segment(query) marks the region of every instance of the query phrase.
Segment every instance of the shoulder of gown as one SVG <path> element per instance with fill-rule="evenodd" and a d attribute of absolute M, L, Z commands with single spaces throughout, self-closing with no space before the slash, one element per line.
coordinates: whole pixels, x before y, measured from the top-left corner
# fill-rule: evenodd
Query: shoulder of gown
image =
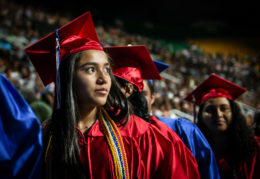
<path fill-rule="evenodd" d="M 7 78 L 0 74 L 0 142 L 0 171 L 5 171 L 0 173 L 0 178 L 41 178 L 41 168 L 42 138 L 41 127 L 39 122 L 37 118 L 32 110 L 29 105 L 22 96 L 10 82 Z"/>
<path fill-rule="evenodd" d="M 168 126 L 161 122 L 157 120 L 156 126 L 153 122 L 149 123 L 140 118 L 135 115 L 134 121 L 135 125 L 139 127 L 143 125 L 145 126 L 140 131 L 144 132 L 140 138 L 139 146 L 141 146 L 142 153 L 145 157 L 144 163 L 149 169 L 148 177 L 157 178 L 170 178 L 174 177 L 181 178 L 199 178 L 198 168 L 197 163 L 192 154 L 189 150 L 183 143 L 179 137 L 177 136 L 175 132 L 171 130 Z M 154 174 L 153 171 L 157 171 Z M 155 158 L 152 160 L 148 159 Z"/>
<path fill-rule="evenodd" d="M 166 131 L 167 135 L 161 131 L 159 127 L 147 122 L 140 118 L 134 115 L 130 115 L 126 124 L 118 127 L 121 135 L 124 142 L 125 148 L 127 155 L 131 176 L 135 178 L 138 176 L 142 178 L 171 178 L 175 177 L 180 178 L 199 178 L 198 168 L 197 163 L 191 153 L 176 134 L 172 131 Z M 96 123 L 89 132 L 87 136 L 96 136 L 100 138 L 101 134 L 98 123 Z M 102 146 L 99 141 L 97 145 L 93 143 L 94 141 L 89 139 L 96 147 Z M 162 125 L 161 127 L 166 127 Z M 94 156 L 90 158 L 95 158 Z"/>
<path fill-rule="evenodd" d="M 180 138 L 183 142 L 190 150 L 198 163 L 199 171 L 201 178 L 220 178 L 217 162 L 216 160 L 213 152 L 210 145 L 203 134 L 197 126 L 193 123 L 183 118 L 171 119 L 173 118 L 161 117 L 153 116 L 153 120 L 157 123 L 159 121 L 165 124 L 175 132 Z"/>

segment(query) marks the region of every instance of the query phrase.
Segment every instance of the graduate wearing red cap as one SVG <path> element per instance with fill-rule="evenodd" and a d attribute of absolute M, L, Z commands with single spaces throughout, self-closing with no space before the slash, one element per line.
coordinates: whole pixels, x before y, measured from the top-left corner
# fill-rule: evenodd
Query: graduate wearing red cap
<path fill-rule="evenodd" d="M 131 102 L 134 107 L 134 113 L 145 120 L 149 121 L 149 116 L 146 115 L 146 101 L 140 93 L 143 88 L 143 78 L 161 79 L 160 75 L 150 56 L 149 52 L 144 45 L 136 45 L 132 46 L 124 46 L 104 47 L 105 52 L 109 55 L 112 60 L 112 67 L 113 73 L 117 78 L 117 80 L 123 88 L 125 94 Z M 151 73 L 152 70 L 155 73 Z M 134 94 L 133 91 L 137 91 Z"/>
<path fill-rule="evenodd" d="M 156 67 L 152 61 L 149 52 L 145 46 L 143 45 L 135 45 L 133 46 L 120 46 L 108 47 L 104 47 L 104 51 L 109 54 L 109 55 L 112 59 L 112 67 L 113 73 L 114 75 L 134 84 L 138 89 L 141 92 L 143 87 L 143 83 L 142 79 L 145 78 L 157 79 L 161 79 L 161 78 Z M 151 71 L 155 71 L 155 73 L 151 73 Z"/>
<path fill-rule="evenodd" d="M 246 124 L 245 118 L 242 114 L 240 107 L 235 101 L 240 96 L 247 90 L 227 80 L 220 77 L 215 74 L 212 74 L 203 82 L 190 94 L 184 99 L 192 101 L 197 105 L 199 105 L 198 122 L 199 127 L 204 134 L 211 145 L 216 157 L 218 164 L 221 178 L 260 178 L 260 155 L 259 138 L 253 136 L 253 134 Z"/>
<path fill-rule="evenodd" d="M 149 52 L 145 46 L 141 45 L 133 45 L 135 46 L 109 47 L 105 47 L 104 50 L 108 53 L 112 60 L 112 66 L 113 72 L 117 79 L 124 93 L 128 98 L 134 109 L 135 118 L 135 122 L 139 128 L 144 128 L 143 122 L 147 121 L 151 127 L 157 131 L 154 135 L 149 134 L 146 139 L 150 143 L 151 147 L 142 147 L 141 152 L 145 155 L 144 164 L 150 167 L 146 169 L 148 178 L 175 178 L 199 178 L 198 167 L 196 161 L 191 153 L 176 134 L 170 128 L 160 121 L 157 123 L 153 123 L 149 120 L 150 116 L 148 114 L 146 100 L 142 94 L 143 86 L 143 79 L 161 79 L 160 75 L 150 56 Z M 155 155 L 158 155 L 159 150 L 163 154 L 168 162 L 157 160 L 152 162 L 153 166 L 148 159 Z M 166 138 L 170 142 L 167 146 L 161 145 Z M 158 165 L 159 169 L 156 169 Z M 167 172 L 164 170 L 167 169 Z"/>
<path fill-rule="evenodd" d="M 175 153 L 172 149 L 174 144 L 161 134 L 159 130 L 139 118 L 135 118 L 130 112 L 127 99 L 118 87 L 112 72 L 108 58 L 99 43 L 90 14 L 91 13 L 87 12 L 64 26 L 25 49 L 33 64 L 45 85 L 55 81 L 56 89 L 56 105 L 51 119 L 45 123 L 44 134 L 44 177 L 49 178 L 113 178 L 117 179 L 126 178 L 173 178 L 173 174 L 182 178 L 186 177 L 185 171 L 181 165 L 177 165 L 173 162 L 178 162 L 178 158 L 174 159 Z"/>
<path fill-rule="evenodd" d="M 55 81 L 56 95 L 56 105 L 51 119 L 44 124 L 44 177 L 49 178 L 134 178 L 137 176 L 143 177 L 143 167 L 142 162 L 139 158 L 139 147 L 129 139 L 131 141 L 126 142 L 126 137 L 122 136 L 116 124 L 121 122 L 128 113 L 127 101 L 121 91 L 117 87 L 110 66 L 108 58 L 100 44 L 93 24 L 90 12 L 86 13 L 38 41 L 25 49 L 37 72 L 45 85 Z M 110 109 L 112 106 L 115 111 L 120 109 L 120 113 L 116 117 Z"/>

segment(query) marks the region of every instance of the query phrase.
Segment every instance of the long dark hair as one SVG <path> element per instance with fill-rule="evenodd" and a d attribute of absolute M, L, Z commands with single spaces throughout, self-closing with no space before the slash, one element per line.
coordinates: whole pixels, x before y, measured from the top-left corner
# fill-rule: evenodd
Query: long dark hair
<path fill-rule="evenodd" d="M 44 148 L 46 151 L 46 146 L 51 134 L 52 136 L 52 148 L 51 153 L 53 163 L 52 174 L 55 178 L 59 178 L 63 176 L 65 171 L 71 176 L 78 178 L 84 178 L 85 176 L 81 163 L 79 153 L 80 155 L 80 148 L 78 142 L 78 136 L 75 129 L 78 123 L 79 119 L 79 107 L 77 101 L 77 95 L 75 87 L 76 71 L 77 64 L 81 57 L 83 52 L 78 52 L 65 59 L 61 62 L 60 69 L 60 86 L 61 100 L 60 109 L 54 109 L 53 115 L 51 120 L 49 120 L 44 131 Z M 111 83 L 111 87 L 106 104 L 103 106 L 111 117 L 115 122 L 120 122 L 129 114 L 127 99 L 122 93 L 111 71 L 110 70 Z M 120 113 L 116 115 L 114 114 L 120 109 Z M 113 110 L 110 108 L 113 107 Z"/>
<path fill-rule="evenodd" d="M 149 119 L 150 117 L 148 113 L 148 108 L 146 99 L 143 95 L 139 90 L 137 87 L 138 86 L 133 85 L 134 87 L 133 92 L 128 98 L 128 99 L 132 106 L 134 113 L 134 114 L 148 122 L 150 121 Z M 117 77 L 116 78 L 116 79 L 119 84 L 124 89 L 129 82 L 121 78 Z"/>
<path fill-rule="evenodd" d="M 228 129 L 227 130 L 227 135 L 229 138 L 228 144 L 229 146 L 227 147 L 228 151 L 226 151 L 225 156 L 231 164 L 239 164 L 239 162 L 246 161 L 250 161 L 255 151 L 256 143 L 253 133 L 250 128 L 246 125 L 246 120 L 244 115 L 243 115 L 239 106 L 236 102 L 232 100 L 228 100 L 230 104 L 232 113 L 232 120 L 230 125 Z M 214 150 L 214 145 L 212 142 L 212 138 L 211 134 L 206 131 L 208 131 L 203 121 L 202 115 L 202 111 L 205 105 L 205 103 L 204 103 L 200 105 L 198 116 L 198 126 L 205 135 L 207 139 L 213 148 Z"/>

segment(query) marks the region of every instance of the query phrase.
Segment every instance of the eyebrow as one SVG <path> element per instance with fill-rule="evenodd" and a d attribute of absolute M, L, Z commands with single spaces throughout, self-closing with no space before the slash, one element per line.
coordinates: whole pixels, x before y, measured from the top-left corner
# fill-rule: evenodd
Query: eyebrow
<path fill-rule="evenodd" d="M 213 106 L 217 106 L 215 105 L 210 103 L 211 104 L 204 105 L 207 107 L 208 107 L 211 106 L 209 107 Z M 225 104 L 216 105 L 218 106 L 229 106 L 229 104 L 223 103 Z"/>
<path fill-rule="evenodd" d="M 83 68 L 88 65 L 98 66 L 98 63 L 94 62 L 89 62 L 85 63 L 80 66 L 79 67 L 79 68 Z M 103 65 L 105 66 L 110 66 L 108 62 Z"/>

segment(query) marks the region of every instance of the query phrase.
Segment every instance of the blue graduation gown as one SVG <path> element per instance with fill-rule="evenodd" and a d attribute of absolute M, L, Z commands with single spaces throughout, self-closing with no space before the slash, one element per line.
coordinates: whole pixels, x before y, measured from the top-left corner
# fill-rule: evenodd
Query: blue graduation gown
<path fill-rule="evenodd" d="M 156 116 L 160 121 L 164 123 L 176 132 L 179 137 L 181 138 L 184 143 L 191 151 L 197 161 L 199 169 L 200 177 L 203 179 L 203 178 L 208 179 L 219 179 L 220 177 L 218 168 L 216 160 L 213 152 L 208 142 L 198 127 L 193 123 L 185 119 L 181 118 L 174 119 L 165 117 L 158 117 Z"/>
<path fill-rule="evenodd" d="M 40 123 L 30 107 L 24 99 L 8 80 L 4 76 L 0 74 L 0 179 L 11 178 L 41 178 L 41 173 L 42 163 L 41 159 L 42 147 L 42 136 Z"/>

